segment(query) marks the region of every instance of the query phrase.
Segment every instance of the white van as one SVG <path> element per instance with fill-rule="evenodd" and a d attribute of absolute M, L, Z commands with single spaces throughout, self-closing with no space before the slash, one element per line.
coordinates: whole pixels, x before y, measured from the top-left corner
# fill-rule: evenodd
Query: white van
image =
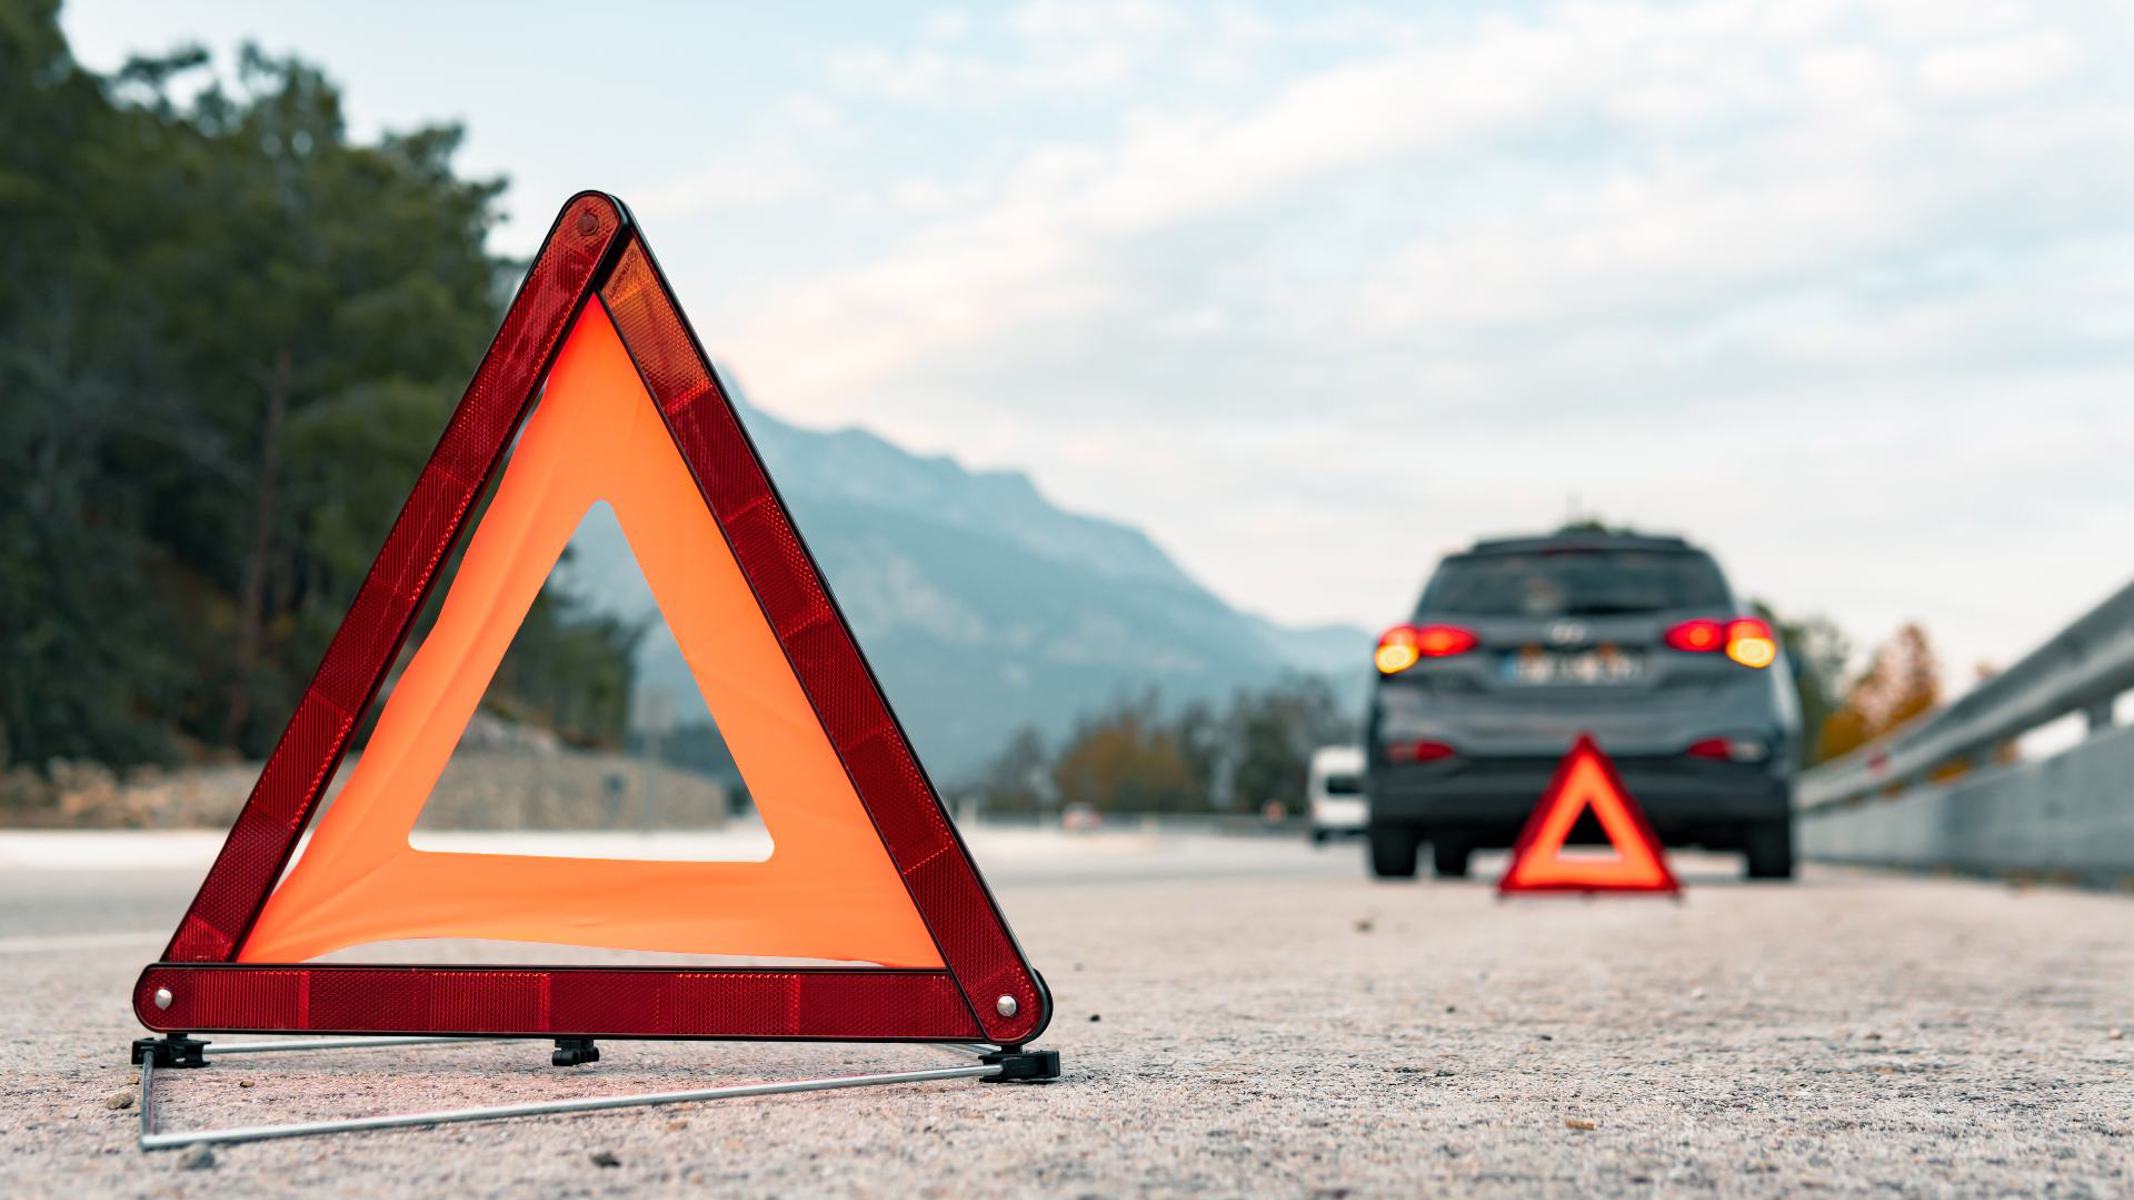
<path fill-rule="evenodd" d="M 1326 746 L 1313 752 L 1308 772 L 1307 793 L 1310 835 L 1313 844 L 1320 844 L 1333 837 L 1364 834 L 1368 818 L 1368 804 L 1364 789 L 1366 762 L 1363 748 L 1355 746 Z"/>

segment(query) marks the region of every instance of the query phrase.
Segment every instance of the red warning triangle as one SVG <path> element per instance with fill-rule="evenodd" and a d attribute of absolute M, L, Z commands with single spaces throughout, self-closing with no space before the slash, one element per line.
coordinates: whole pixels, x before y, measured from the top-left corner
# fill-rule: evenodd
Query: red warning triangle
<path fill-rule="evenodd" d="M 1589 734 L 1581 733 L 1560 765 L 1513 847 L 1511 863 L 1497 885 L 1500 894 L 1533 891 L 1628 891 L 1679 894 L 1679 884 L 1666 863 L 1660 842 L 1611 763 Z M 1564 845 L 1580 815 L 1590 808 L 1616 854 L 1613 858 L 1563 855 Z"/>
<path fill-rule="evenodd" d="M 629 212 L 611 196 L 586 192 L 566 204 L 162 961 L 144 969 L 133 994 L 138 1017 L 156 1032 L 199 1031 L 1028 1042 L 1050 1019 L 1050 994 L 1022 954 L 918 761 Z M 414 850 L 407 835 L 534 598 L 585 511 L 609 503 L 778 848 L 763 862 L 656 862 Z M 414 938 L 478 938 L 835 964 L 801 967 L 376 966 L 311 960 L 352 946 Z M 462 534 L 466 545 L 431 628 L 408 660 L 334 806 L 311 828 L 320 800 Z"/>

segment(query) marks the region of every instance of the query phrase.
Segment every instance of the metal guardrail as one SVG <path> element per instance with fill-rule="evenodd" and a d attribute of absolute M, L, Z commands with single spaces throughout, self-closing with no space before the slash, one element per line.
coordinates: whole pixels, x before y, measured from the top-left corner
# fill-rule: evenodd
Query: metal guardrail
<path fill-rule="evenodd" d="M 2087 714 L 2093 734 L 2111 727 L 2111 706 L 2118 695 L 2134 688 L 2134 583 L 2130 583 L 2000 674 L 1945 707 L 1877 741 L 1801 773 L 1795 805 L 1804 812 L 1861 801 L 1881 793 L 1922 783 L 1935 771 L 1950 764 L 1984 765 L 1997 747 L 2033 729 L 2074 712 Z"/>

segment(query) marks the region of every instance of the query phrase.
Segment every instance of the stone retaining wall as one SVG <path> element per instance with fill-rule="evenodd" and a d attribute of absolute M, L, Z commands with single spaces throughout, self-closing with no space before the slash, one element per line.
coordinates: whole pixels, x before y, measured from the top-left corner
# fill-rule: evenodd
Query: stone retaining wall
<path fill-rule="evenodd" d="M 463 747 L 453 756 L 417 824 L 426 829 L 574 829 L 717 828 L 728 815 L 729 790 L 719 781 L 663 765 L 654 767 L 621 754 Z M 228 828 L 259 775 L 259 763 L 130 772 L 123 778 L 98 764 L 53 763 L 48 782 L 21 768 L 0 779 L 0 825 L 87 828 Z M 354 768 L 352 756 L 329 789 L 329 801 Z"/>

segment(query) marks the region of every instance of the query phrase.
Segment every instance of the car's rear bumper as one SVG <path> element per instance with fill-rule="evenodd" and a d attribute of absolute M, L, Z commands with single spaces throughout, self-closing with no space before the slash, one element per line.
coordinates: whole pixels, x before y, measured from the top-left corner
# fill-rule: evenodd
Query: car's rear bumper
<path fill-rule="evenodd" d="M 1554 759 L 1463 759 L 1416 765 L 1373 764 L 1370 782 L 1372 821 L 1411 825 L 1479 847 L 1511 846 L 1559 765 Z M 1791 783 L 1766 767 L 1673 758 L 1622 758 L 1613 762 L 1627 790 L 1665 844 L 1739 848 L 1745 827 L 1789 817 Z M 1590 816 L 1584 819 L 1575 840 L 1586 840 L 1598 832 Z"/>

